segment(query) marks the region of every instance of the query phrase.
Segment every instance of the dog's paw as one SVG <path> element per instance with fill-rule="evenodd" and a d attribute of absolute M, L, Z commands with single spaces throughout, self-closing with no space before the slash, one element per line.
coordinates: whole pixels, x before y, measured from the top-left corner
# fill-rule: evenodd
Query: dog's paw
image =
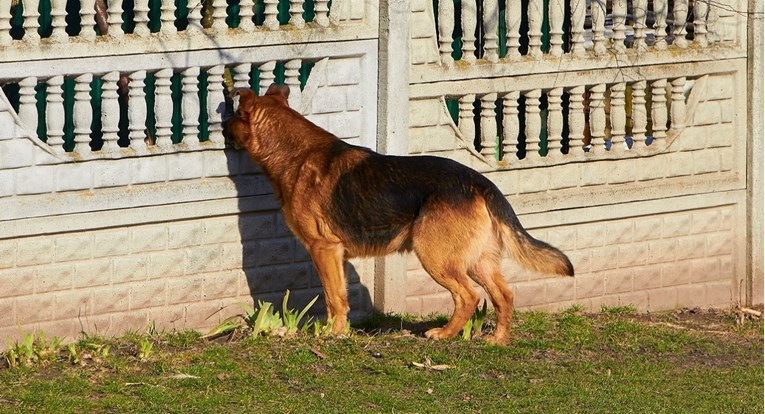
<path fill-rule="evenodd" d="M 507 346 L 510 339 L 506 336 L 488 335 L 489 336 L 484 336 L 480 337 L 480 339 L 490 344 L 500 346 Z"/>
<path fill-rule="evenodd" d="M 425 337 L 429 339 L 435 340 L 439 340 L 448 338 L 448 337 L 444 331 L 443 328 L 434 328 L 425 332 Z"/>

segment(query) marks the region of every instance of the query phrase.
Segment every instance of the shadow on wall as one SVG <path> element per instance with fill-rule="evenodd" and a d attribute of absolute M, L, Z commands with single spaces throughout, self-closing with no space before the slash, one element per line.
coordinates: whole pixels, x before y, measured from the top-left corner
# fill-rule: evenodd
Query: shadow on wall
<path fill-rule="evenodd" d="M 242 266 L 253 303 L 259 300 L 270 302 L 279 310 L 286 291 L 290 291 L 288 306 L 292 309 L 303 309 L 315 296 L 320 296 L 309 312 L 313 317 L 326 318 L 326 310 L 322 288 L 318 274 L 309 254 L 288 228 L 280 211 L 270 183 L 257 165 L 252 161 L 244 150 L 226 149 L 226 153 L 229 175 L 237 190 L 239 216 L 238 225 L 242 246 Z M 345 266 L 348 283 L 348 292 L 351 311 L 349 315 L 351 321 L 356 321 L 368 315 L 373 308 L 369 290 L 360 283 L 360 277 L 354 266 L 346 261 Z"/>

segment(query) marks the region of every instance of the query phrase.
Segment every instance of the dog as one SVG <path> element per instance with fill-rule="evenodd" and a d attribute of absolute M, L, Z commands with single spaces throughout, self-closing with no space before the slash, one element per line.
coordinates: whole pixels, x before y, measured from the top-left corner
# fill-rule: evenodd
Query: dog
<path fill-rule="evenodd" d="M 484 339 L 496 344 L 508 344 L 513 308 L 513 296 L 500 271 L 500 260 L 505 251 L 524 267 L 543 273 L 573 276 L 573 267 L 567 256 L 557 249 L 530 236 L 524 229 L 501 191 L 483 175 L 455 161 L 435 156 L 389 156 L 346 143 L 308 120 L 288 106 L 289 87 L 273 84 L 262 97 L 247 89 L 233 90 L 231 96 L 238 104 L 234 114 L 224 124 L 224 136 L 231 145 L 246 149 L 268 178 L 279 201 L 285 221 L 310 254 L 319 274 L 324 293 L 328 319 L 334 319 L 333 333 L 344 333 L 349 309 L 344 261 L 350 258 L 380 256 L 398 252 L 414 252 L 429 275 L 450 292 L 454 302 L 454 313 L 443 327 L 428 330 L 424 336 L 434 339 L 453 338 L 472 316 L 479 303 L 479 297 L 470 280 L 474 281 L 487 292 L 496 312 L 497 323 L 493 335 Z"/>

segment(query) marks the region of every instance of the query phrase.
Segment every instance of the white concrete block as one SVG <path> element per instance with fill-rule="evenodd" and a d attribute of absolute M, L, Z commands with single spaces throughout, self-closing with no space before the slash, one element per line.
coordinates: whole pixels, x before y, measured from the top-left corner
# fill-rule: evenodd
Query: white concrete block
<path fill-rule="evenodd" d="M 38 166 L 34 167 L 26 168 L 17 171 L 17 194 L 21 195 L 49 193 L 54 191 L 57 174 L 58 169 L 54 166 Z"/>
<path fill-rule="evenodd" d="M 17 130 L 15 126 L 15 121 L 11 114 L 6 111 L 0 111 L 0 140 L 14 139 L 18 137 Z"/>
<path fill-rule="evenodd" d="M 4 140 L 0 140 L 0 169 L 4 169 L 24 167 L 32 165 L 34 162 L 34 150 L 41 150 L 35 147 L 33 143 L 27 139 L 23 139 Z"/>
<path fill-rule="evenodd" d="M 57 168 L 58 177 L 56 191 L 68 191 L 89 189 L 92 188 L 93 178 L 93 174 L 92 169 L 93 163 L 89 162 L 83 163 L 69 163 L 61 165 Z"/>
<path fill-rule="evenodd" d="M 330 117 L 329 130 L 340 139 L 352 138 L 356 138 L 360 136 L 361 132 L 363 116 L 361 112 L 355 111 L 353 112 L 344 112 L 336 114 Z"/>
<path fill-rule="evenodd" d="M 204 177 L 224 177 L 237 172 L 235 171 L 230 171 L 231 165 L 225 151 L 203 151 L 203 159 L 204 167 L 203 169 Z M 238 159 L 238 156 L 234 156 Z"/>
<path fill-rule="evenodd" d="M 167 156 L 149 156 L 147 157 L 142 157 L 136 161 L 135 168 L 131 173 L 132 183 L 139 184 L 159 182 L 163 182 L 167 181 L 168 174 L 167 169 Z"/>
<path fill-rule="evenodd" d="M 16 175 L 16 171 L 12 170 L 6 170 L 4 171 L 0 171 L 0 198 L 5 197 L 12 196 L 15 191 Z"/>
<path fill-rule="evenodd" d="M 168 175 L 168 180 L 181 180 L 197 178 L 201 178 L 203 174 L 203 152 L 191 152 L 189 153 L 182 153 L 167 155 Z"/>
<path fill-rule="evenodd" d="M 136 160 L 129 159 L 123 160 L 106 160 L 94 162 L 93 169 L 93 184 L 94 188 L 99 188 L 125 186 L 130 183 L 131 176 L 135 170 Z"/>
<path fill-rule="evenodd" d="M 314 96 L 311 108 L 313 114 L 319 114 L 341 112 L 345 110 L 346 108 L 345 96 L 336 94 L 333 88 L 326 87 L 324 88 L 319 88 Z"/>
<path fill-rule="evenodd" d="M 409 111 L 410 127 L 426 127 L 440 124 L 439 123 L 441 112 L 446 110 L 440 100 L 436 99 L 428 99 L 424 100 L 416 100 L 410 101 Z"/>
<path fill-rule="evenodd" d="M 361 80 L 361 70 L 358 58 L 350 58 L 346 59 L 330 59 L 327 64 L 328 84 L 331 85 L 348 85 L 359 84 Z"/>
<path fill-rule="evenodd" d="M 729 74 L 710 76 L 707 81 L 707 89 L 705 98 L 707 101 L 729 99 L 731 98 L 734 90 L 734 75 Z"/>

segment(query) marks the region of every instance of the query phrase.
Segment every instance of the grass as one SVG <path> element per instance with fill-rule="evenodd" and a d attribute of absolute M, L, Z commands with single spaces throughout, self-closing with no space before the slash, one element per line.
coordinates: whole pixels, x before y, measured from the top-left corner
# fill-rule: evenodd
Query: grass
<path fill-rule="evenodd" d="M 443 317 L 422 319 L 405 316 L 376 316 L 361 324 L 347 337 L 315 336 L 307 332 L 290 337 L 254 336 L 228 342 L 225 337 L 208 342 L 195 332 L 132 334 L 116 339 L 87 337 L 74 344 L 75 359 L 69 345 L 60 347 L 57 357 L 0 369 L 0 412 L 103 413 L 228 413 L 248 412 L 341 413 L 440 413 L 463 412 L 506 413 L 763 413 L 763 321 L 748 321 L 738 326 L 725 312 L 671 313 L 639 316 L 629 309 L 606 309 L 594 316 L 573 308 L 561 313 L 523 312 L 517 313 L 510 347 L 495 347 L 477 340 L 429 341 L 421 337 L 424 330 L 443 322 Z M 50 349 L 38 340 L 38 348 Z"/>

